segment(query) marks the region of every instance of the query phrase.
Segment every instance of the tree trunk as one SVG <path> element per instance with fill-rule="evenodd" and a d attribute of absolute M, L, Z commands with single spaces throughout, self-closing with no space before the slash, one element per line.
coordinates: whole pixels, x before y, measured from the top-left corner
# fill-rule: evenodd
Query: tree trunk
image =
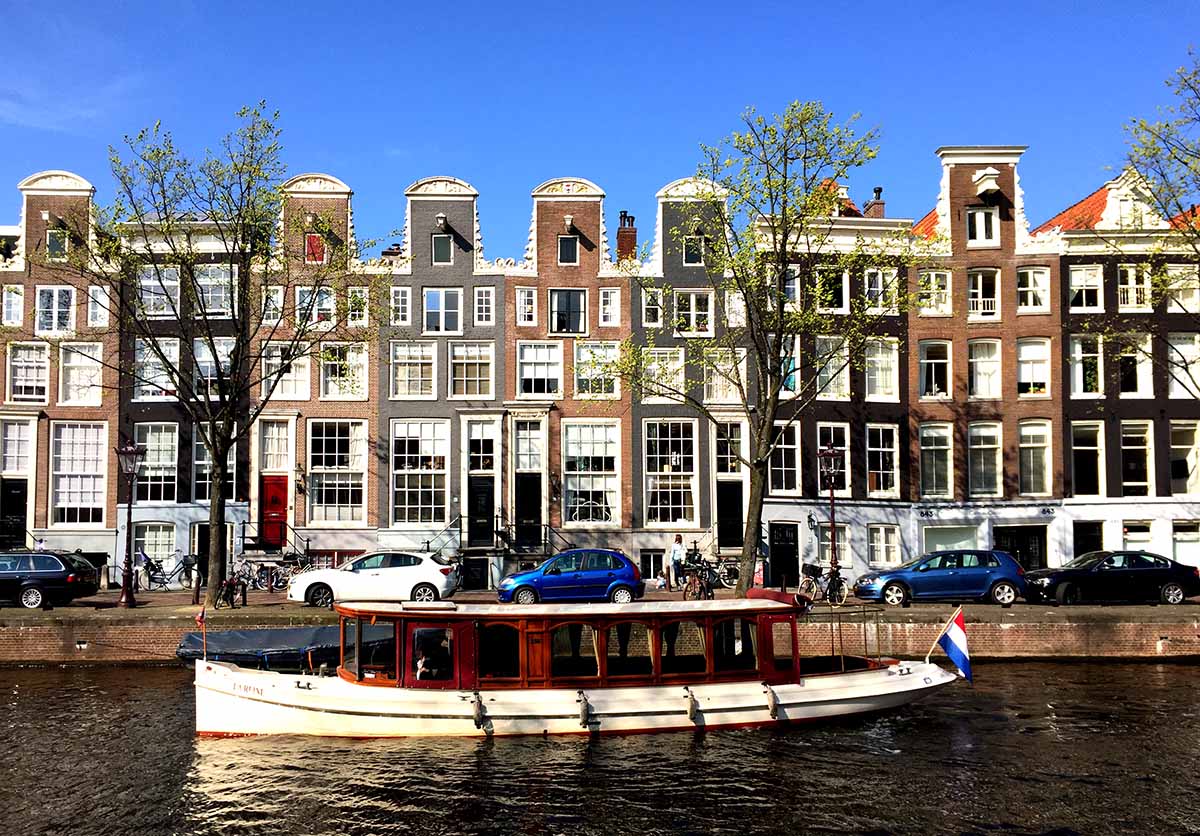
<path fill-rule="evenodd" d="M 223 487 L 227 466 L 227 454 L 215 455 L 209 450 L 211 466 L 210 479 L 209 537 L 206 605 L 214 607 L 225 575 L 226 563 L 225 500 L 223 496 Z"/>
<path fill-rule="evenodd" d="M 750 467 L 750 489 L 743 540 L 742 554 L 739 560 L 739 574 L 735 593 L 736 597 L 746 597 L 748 589 L 752 586 L 756 563 L 759 553 L 762 513 L 768 475 L 767 463 Z"/>

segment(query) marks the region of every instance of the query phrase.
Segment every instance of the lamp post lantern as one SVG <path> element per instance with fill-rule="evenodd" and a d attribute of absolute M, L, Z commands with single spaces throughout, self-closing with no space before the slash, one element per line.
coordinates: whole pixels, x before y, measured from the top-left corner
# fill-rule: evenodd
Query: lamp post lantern
<path fill-rule="evenodd" d="M 820 476 L 829 489 L 830 513 L 830 568 L 835 571 L 839 568 L 837 546 L 835 495 L 834 491 L 836 479 L 842 468 L 843 456 L 841 451 L 831 446 L 818 450 Z"/>
<path fill-rule="evenodd" d="M 115 448 L 121 472 L 128 477 L 129 491 L 127 509 L 127 540 L 122 573 L 122 589 L 118 604 L 126 608 L 132 608 L 137 605 L 133 588 L 133 558 L 134 540 L 132 512 L 135 496 L 137 474 L 140 464 L 146 453 L 145 449 L 131 441 L 126 441 L 122 446 Z"/>

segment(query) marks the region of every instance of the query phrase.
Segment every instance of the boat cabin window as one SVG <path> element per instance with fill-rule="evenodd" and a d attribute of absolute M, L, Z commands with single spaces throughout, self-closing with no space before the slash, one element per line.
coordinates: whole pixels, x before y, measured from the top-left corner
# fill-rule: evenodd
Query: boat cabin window
<path fill-rule="evenodd" d="M 358 618 L 342 618 L 342 666 L 346 671 L 357 675 L 358 671 L 357 652 L 357 636 Z"/>
<path fill-rule="evenodd" d="M 453 661 L 452 630 L 445 628 L 419 628 L 412 631 L 411 664 L 411 673 L 416 680 L 448 680 L 453 678 Z"/>
<path fill-rule="evenodd" d="M 599 673 L 598 648 L 594 629 L 588 624 L 571 623 L 555 627 L 551 633 L 551 677 L 559 678 L 597 677 Z"/>
<path fill-rule="evenodd" d="M 374 624 L 364 621 L 361 627 L 362 638 L 361 643 L 361 678 L 365 680 L 381 679 L 395 680 L 397 672 L 396 663 L 396 623 L 392 621 L 379 621 Z"/>
<path fill-rule="evenodd" d="M 653 674 L 653 666 L 651 640 L 651 632 L 645 624 L 632 622 L 614 624 L 609 628 L 607 637 L 606 670 L 608 676 L 649 676 Z"/>
<path fill-rule="evenodd" d="M 771 631 L 773 664 L 774 670 L 778 672 L 789 671 L 793 670 L 794 654 L 794 621 L 773 621 Z"/>
<path fill-rule="evenodd" d="M 706 670 L 706 662 L 705 633 L 703 627 L 695 621 L 674 621 L 664 623 L 661 630 L 661 670 L 663 675 L 682 674 L 703 674 Z"/>
<path fill-rule="evenodd" d="M 731 618 L 716 622 L 713 631 L 714 653 L 714 672 L 745 671 L 757 668 L 756 644 L 757 640 L 756 624 L 753 619 L 739 618 Z"/>
<path fill-rule="evenodd" d="M 479 633 L 478 662 L 479 678 L 486 679 L 520 678 L 520 654 L 521 638 L 519 629 L 514 626 L 503 624 L 481 626 Z"/>

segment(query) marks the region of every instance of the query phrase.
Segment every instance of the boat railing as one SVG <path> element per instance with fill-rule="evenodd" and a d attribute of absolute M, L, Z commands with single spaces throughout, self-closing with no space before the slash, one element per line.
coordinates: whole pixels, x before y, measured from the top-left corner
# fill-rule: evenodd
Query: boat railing
<path fill-rule="evenodd" d="M 814 603 L 805 616 L 797 620 L 798 641 L 805 652 L 801 652 L 802 659 L 812 655 L 828 656 L 840 661 L 840 669 L 844 671 L 847 657 L 862 657 L 881 662 L 884 657 L 882 649 L 882 608 L 868 605 L 848 605 L 834 606 L 828 602 Z"/>

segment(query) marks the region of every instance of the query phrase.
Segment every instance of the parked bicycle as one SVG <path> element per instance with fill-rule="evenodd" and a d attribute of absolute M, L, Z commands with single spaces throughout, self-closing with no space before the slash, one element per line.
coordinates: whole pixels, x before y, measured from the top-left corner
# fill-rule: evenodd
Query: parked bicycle
<path fill-rule="evenodd" d="M 807 563 L 802 566 L 803 577 L 799 587 L 799 593 L 814 602 L 824 600 L 834 606 L 840 606 L 846 602 L 849 590 L 848 585 L 841 576 L 839 567 L 832 564 L 827 572 L 823 571 L 821 566 Z"/>
<path fill-rule="evenodd" d="M 236 608 L 238 597 L 243 596 L 247 584 L 239 574 L 234 573 L 222 581 L 218 589 L 214 605 L 217 610 L 225 607 Z"/>
<path fill-rule="evenodd" d="M 174 568 L 169 572 L 164 571 L 162 564 L 148 556 L 144 557 L 144 566 L 146 575 L 148 591 L 158 590 L 168 590 L 177 582 L 182 589 L 190 588 L 192 581 L 192 573 L 197 560 L 191 555 L 185 555 L 176 559 Z"/>
<path fill-rule="evenodd" d="M 280 563 L 270 568 L 271 586 L 275 589 L 286 589 L 293 577 L 313 568 L 314 562 L 310 556 L 302 554 L 289 554 L 282 558 Z"/>
<path fill-rule="evenodd" d="M 686 580 L 683 587 L 684 600 L 712 600 L 714 596 L 713 586 L 718 582 L 718 575 L 710 563 L 699 558 L 693 554 L 689 554 L 683 565 L 683 569 Z"/>
<path fill-rule="evenodd" d="M 739 562 L 736 560 L 724 560 L 717 565 L 716 572 L 716 579 L 722 587 L 729 589 L 734 588 L 738 581 L 740 575 Z"/>

